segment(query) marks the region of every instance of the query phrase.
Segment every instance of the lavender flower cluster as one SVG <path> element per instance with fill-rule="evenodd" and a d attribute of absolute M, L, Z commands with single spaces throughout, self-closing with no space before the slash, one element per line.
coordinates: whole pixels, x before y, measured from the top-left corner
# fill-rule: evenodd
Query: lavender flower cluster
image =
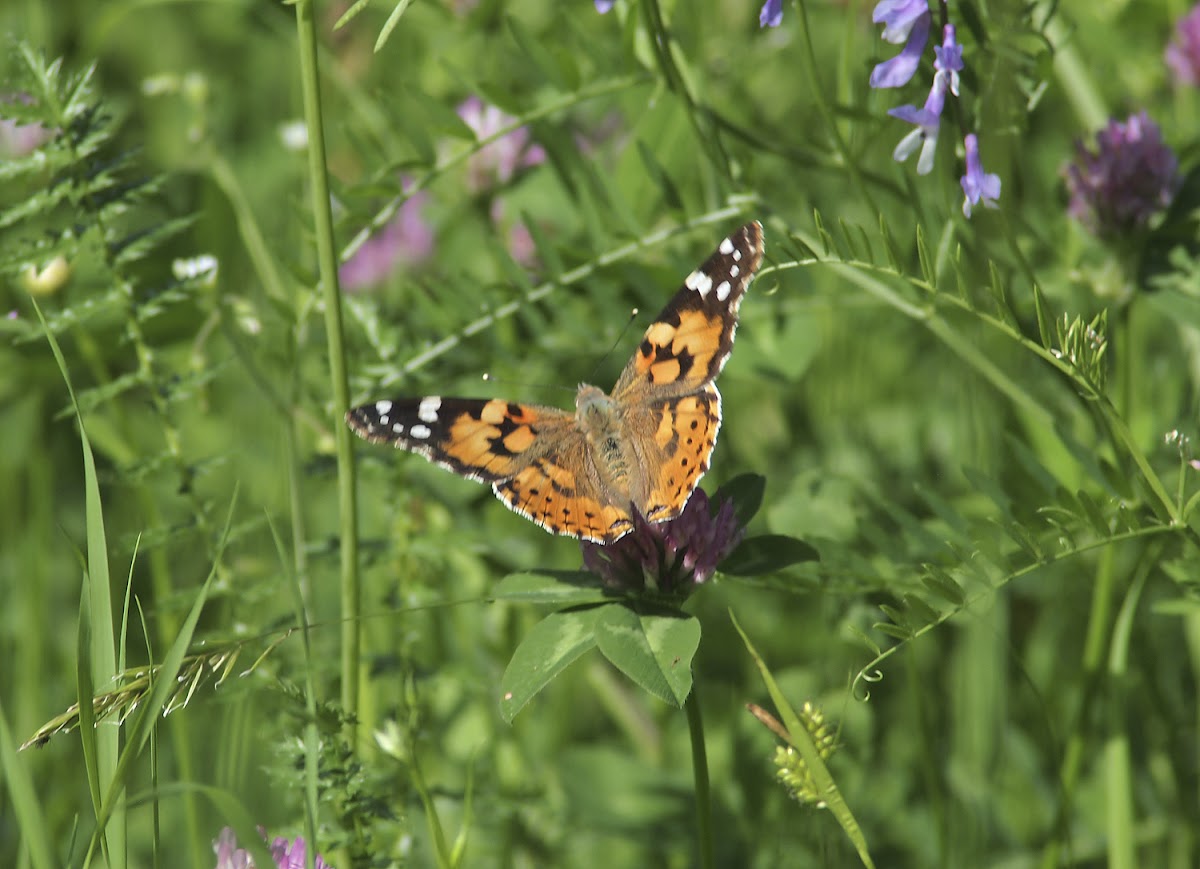
<path fill-rule="evenodd" d="M 901 163 L 920 147 L 917 165 L 918 174 L 928 174 L 933 167 L 942 115 L 948 94 L 959 97 L 960 73 L 964 68 L 962 45 L 957 42 L 955 25 L 947 23 L 943 27 L 942 45 L 935 47 L 934 76 L 930 91 L 922 108 L 906 105 L 891 109 L 887 114 L 915 126 L 895 147 L 893 158 Z M 905 43 L 899 55 L 877 65 L 872 71 L 869 82 L 872 88 L 894 88 L 907 84 L 916 72 L 927 43 L 931 26 L 931 14 L 926 0 L 882 0 L 874 8 L 873 21 L 884 25 L 882 39 L 893 44 Z M 975 205 L 994 207 L 1001 190 L 1001 182 L 997 174 L 985 172 L 980 159 L 978 140 L 974 133 L 968 133 L 964 140 L 966 170 L 960 181 L 964 193 L 963 212 L 969 218 Z"/>
<path fill-rule="evenodd" d="M 959 97 L 960 73 L 964 67 L 962 46 L 957 42 L 955 25 L 946 23 L 943 28 L 942 44 L 934 49 L 934 76 L 931 88 L 923 106 L 906 105 L 889 110 L 889 115 L 913 125 L 914 129 L 903 137 L 892 154 L 896 161 L 903 162 L 919 148 L 917 174 L 928 174 L 933 167 L 942 115 L 947 94 Z M 932 17 L 927 0 L 880 0 L 874 8 L 872 18 L 875 23 L 884 25 L 882 39 L 893 44 L 904 44 L 901 53 L 875 66 L 868 82 L 872 88 L 894 88 L 906 85 L 918 70 L 930 34 Z M 965 135 L 964 146 L 966 170 L 960 182 L 965 195 L 962 211 L 969 218 L 975 205 L 994 207 L 1001 190 L 1001 182 L 997 174 L 985 172 L 980 159 L 978 140 L 975 133 Z M 782 0 L 766 0 L 760 12 L 760 27 L 777 27 L 782 21 Z"/>

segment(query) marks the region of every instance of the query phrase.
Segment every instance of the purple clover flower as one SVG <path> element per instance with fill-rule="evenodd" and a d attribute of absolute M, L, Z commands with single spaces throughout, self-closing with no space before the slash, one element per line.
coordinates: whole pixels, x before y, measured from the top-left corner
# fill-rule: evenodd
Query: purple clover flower
<path fill-rule="evenodd" d="M 604 14 L 610 11 L 615 4 L 615 0 L 594 0 L 595 7 L 598 13 Z"/>
<path fill-rule="evenodd" d="M 977 137 L 973 132 L 965 137 L 965 152 L 966 172 L 960 182 L 965 195 L 963 206 L 964 215 L 969 218 L 973 207 L 981 202 L 986 207 L 996 207 L 995 203 L 1001 193 L 1001 181 L 998 175 L 984 172 L 980 158 Z"/>
<path fill-rule="evenodd" d="M 1125 123 L 1110 119 L 1108 126 L 1096 134 L 1096 151 L 1089 151 L 1082 142 L 1076 142 L 1076 161 L 1064 168 L 1064 174 L 1070 198 L 1068 212 L 1099 238 L 1116 238 L 1144 228 L 1155 214 L 1169 206 L 1179 185 L 1178 161 L 1172 150 L 1164 143 L 1158 126 L 1143 111 L 1129 117 Z"/>
<path fill-rule="evenodd" d="M 1165 51 L 1164 60 L 1174 75 L 1177 84 L 1195 86 L 1200 85 L 1200 4 L 1196 4 L 1191 11 L 1177 22 L 1174 39 L 1169 43 Z"/>
<path fill-rule="evenodd" d="M 875 66 L 870 76 L 869 85 L 874 88 L 889 88 L 902 86 L 910 80 L 918 67 L 929 33 L 931 18 L 926 0 L 881 0 L 874 9 L 872 21 L 886 25 L 881 38 L 892 43 L 906 42 L 899 55 Z"/>
<path fill-rule="evenodd" d="M 603 545 L 589 541 L 581 543 L 584 567 L 612 587 L 639 590 L 645 589 L 685 596 L 712 576 L 721 560 L 732 551 L 744 536 L 744 529 L 738 525 L 731 500 L 724 501 L 715 516 L 711 514 L 709 497 L 702 489 L 696 489 L 681 514 L 671 520 L 650 524 L 634 510 L 632 531 L 611 544 Z"/>
<path fill-rule="evenodd" d="M 356 291 L 372 287 L 381 283 L 401 266 L 414 266 L 424 261 L 433 253 L 434 233 L 422 212 L 430 196 L 424 191 L 418 191 L 408 198 L 389 222 L 378 232 L 361 245 L 355 253 L 339 267 L 339 282 L 343 290 Z M 406 180 L 402 186 L 409 186 Z"/>
<path fill-rule="evenodd" d="M 761 9 L 760 14 L 760 28 L 767 27 L 775 28 L 781 24 L 783 15 L 783 0 L 766 0 Z"/>
<path fill-rule="evenodd" d="M 544 149 L 532 141 L 528 127 L 519 127 L 484 146 L 468 160 L 468 187 L 476 192 L 491 187 L 493 182 L 505 183 L 513 177 L 518 169 L 534 166 L 544 162 L 546 158 Z M 490 138 L 514 123 L 517 119 L 494 106 L 483 103 L 478 97 L 470 96 L 457 109 L 459 116 L 472 130 L 480 141 Z"/>
<path fill-rule="evenodd" d="M 217 857 L 216 869 L 254 869 L 255 865 L 248 851 L 237 847 L 236 837 L 232 829 L 226 826 L 212 846 Z M 305 869 L 306 844 L 302 837 L 297 837 L 293 843 L 282 837 L 277 837 L 269 847 L 275 863 L 274 869 Z M 314 866 L 318 869 L 333 869 L 317 854 Z"/>

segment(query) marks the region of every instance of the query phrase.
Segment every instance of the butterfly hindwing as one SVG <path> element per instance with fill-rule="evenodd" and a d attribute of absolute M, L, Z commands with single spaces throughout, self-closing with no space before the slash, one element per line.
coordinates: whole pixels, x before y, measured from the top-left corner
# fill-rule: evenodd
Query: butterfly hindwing
<path fill-rule="evenodd" d="M 709 383 L 693 394 L 669 398 L 646 407 L 644 411 L 653 425 L 631 428 L 630 438 L 634 441 L 638 452 L 647 457 L 644 479 L 645 495 L 635 501 L 645 518 L 652 523 L 676 517 L 683 509 L 699 481 L 707 470 L 721 422 L 721 398 L 715 384 Z"/>
<path fill-rule="evenodd" d="M 627 505 L 615 504 L 596 483 L 596 476 L 591 473 L 584 440 L 581 436 L 560 445 L 553 456 L 544 456 L 525 467 L 511 478 L 494 484 L 493 491 L 511 509 L 553 533 L 564 534 L 604 543 L 617 539 L 633 527 Z"/>

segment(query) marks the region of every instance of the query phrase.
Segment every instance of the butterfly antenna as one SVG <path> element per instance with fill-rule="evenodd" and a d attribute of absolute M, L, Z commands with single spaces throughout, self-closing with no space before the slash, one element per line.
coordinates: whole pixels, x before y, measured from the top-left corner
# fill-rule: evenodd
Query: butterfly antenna
<path fill-rule="evenodd" d="M 588 378 L 588 382 L 594 381 L 599 370 L 616 349 L 623 341 L 630 327 L 635 321 L 639 314 L 639 309 L 635 307 L 631 309 L 629 317 L 625 325 L 618 334 L 609 348 L 596 364 Z"/>

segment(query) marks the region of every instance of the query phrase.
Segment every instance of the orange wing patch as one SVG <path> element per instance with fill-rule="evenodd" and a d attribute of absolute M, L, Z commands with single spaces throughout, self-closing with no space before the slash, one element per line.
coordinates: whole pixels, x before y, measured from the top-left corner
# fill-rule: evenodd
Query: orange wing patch
<path fill-rule="evenodd" d="M 683 310 L 678 313 L 678 325 L 663 321 L 652 324 L 647 330 L 634 358 L 634 365 L 638 374 L 648 377 L 652 385 L 667 385 L 682 380 L 701 382 L 707 378 L 715 357 L 721 350 L 722 337 L 727 327 L 724 317 L 708 314 L 702 310 Z"/>
<path fill-rule="evenodd" d="M 545 456 L 523 469 L 510 479 L 495 483 L 492 490 L 509 508 L 554 533 L 565 534 L 604 543 L 610 542 L 624 535 L 632 526 L 628 510 L 601 501 L 596 493 L 588 492 L 588 485 L 578 486 L 576 476 L 565 465 Z"/>
<path fill-rule="evenodd" d="M 699 480 L 707 470 L 721 422 L 720 396 L 714 384 L 709 384 L 700 392 L 669 401 L 662 406 L 659 426 L 654 434 L 654 442 L 660 451 L 660 459 L 649 479 L 649 488 L 644 514 L 648 521 L 655 522 L 672 518 L 682 511 Z"/>

